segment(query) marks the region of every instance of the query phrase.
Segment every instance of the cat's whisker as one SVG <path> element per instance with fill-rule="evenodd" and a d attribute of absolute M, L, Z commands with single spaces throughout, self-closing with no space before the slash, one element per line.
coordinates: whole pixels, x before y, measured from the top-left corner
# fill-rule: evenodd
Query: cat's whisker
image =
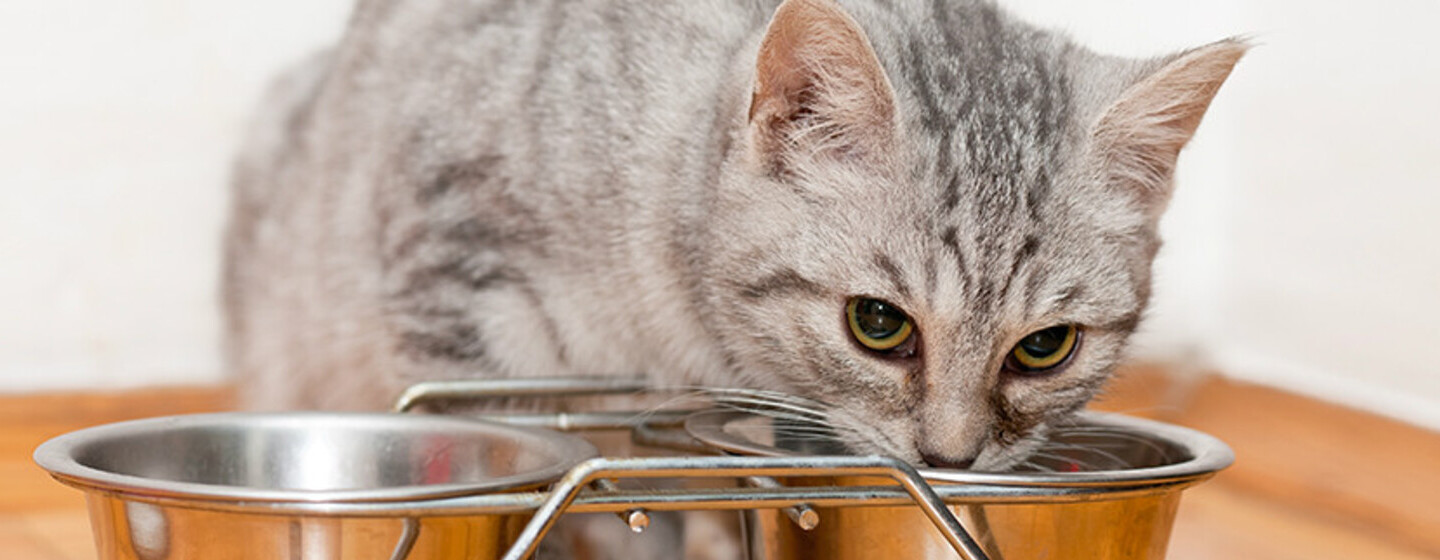
<path fill-rule="evenodd" d="M 696 387 L 694 392 L 714 398 L 718 396 L 742 396 L 813 407 L 824 407 L 825 403 L 797 395 L 775 391 L 735 387 Z"/>
<path fill-rule="evenodd" d="M 729 387 L 670 387 L 675 390 L 686 389 L 692 390 L 652 407 L 653 412 L 693 401 L 698 401 L 723 409 L 740 411 L 772 419 L 769 424 L 752 428 L 756 433 L 763 431 L 766 437 L 779 437 L 798 442 L 823 442 L 843 444 L 847 439 L 872 442 L 884 436 L 878 433 L 866 434 L 843 423 L 838 425 L 833 422 L 831 407 L 824 403 L 803 397 L 774 391 Z M 876 445 L 893 454 L 895 445 L 888 443 Z"/>
<path fill-rule="evenodd" d="M 648 407 L 643 412 L 648 413 L 652 413 L 674 408 L 689 406 L 697 406 L 707 404 L 711 402 L 710 398 L 706 397 L 705 393 L 697 388 L 679 387 L 666 387 L 667 390 L 684 391 Z"/>
<path fill-rule="evenodd" d="M 812 426 L 798 425 L 786 426 L 776 423 L 762 427 L 756 426 L 757 430 L 764 433 L 777 435 L 794 434 L 836 434 L 836 431 L 825 426 Z"/>
<path fill-rule="evenodd" d="M 1066 446 L 1064 447 L 1047 447 L 1036 450 L 1033 455 L 1065 460 L 1091 468 L 1097 467 L 1092 460 L 1097 459 L 1108 464 L 1113 468 L 1123 468 L 1129 463 L 1117 455 L 1105 451 L 1088 448 L 1081 446 Z M 1091 455 L 1091 461 L 1076 456 L 1075 451 Z M 1069 451 L 1073 453 L 1058 453 L 1061 451 Z"/>
<path fill-rule="evenodd" d="M 655 412 L 686 404 L 709 405 L 753 413 L 774 418 L 781 418 L 804 423 L 824 423 L 827 419 L 826 405 L 809 399 L 779 392 L 725 387 L 668 387 L 673 390 L 691 389 L 690 391 L 671 398 L 648 408 L 646 412 Z"/>
<path fill-rule="evenodd" d="M 1087 444 L 1075 443 L 1068 443 L 1048 442 L 1038 449 L 1053 451 L 1077 451 L 1102 455 L 1107 455 L 1116 456 L 1111 452 L 1106 450 L 1105 446 L 1095 446 Z"/>
<path fill-rule="evenodd" d="M 770 430 L 776 433 L 834 433 L 835 429 L 828 425 L 816 424 L 774 424 L 769 426 Z"/>
<path fill-rule="evenodd" d="M 684 407 L 698 400 L 703 400 L 703 403 L 708 403 L 709 399 L 701 399 L 697 392 L 691 392 L 672 397 L 636 412 L 629 420 L 638 424 L 644 423 L 650 418 L 662 412 Z"/>
<path fill-rule="evenodd" d="M 1029 460 L 1025 460 L 1015 465 L 1018 467 L 1025 467 L 1040 472 L 1055 472 L 1055 469 Z"/>
<path fill-rule="evenodd" d="M 1156 443 L 1153 439 L 1144 437 L 1120 430 L 1095 426 L 1076 426 L 1056 430 L 1055 435 L 1070 435 L 1075 434 L 1100 437 L 1119 441 L 1105 442 L 1089 442 L 1084 445 L 1089 447 L 1124 446 L 1135 444 L 1141 445 L 1163 457 L 1169 458 L 1171 454 L 1170 450 Z"/>
<path fill-rule="evenodd" d="M 1098 468 L 1097 465 L 1079 458 L 1063 455 L 1048 453 L 1038 450 L 1031 453 L 1031 457 L 1036 458 L 1048 459 L 1059 462 L 1073 464 L 1083 470 L 1104 470 Z"/>
<path fill-rule="evenodd" d="M 822 412 L 770 401 L 746 398 L 727 398 L 716 401 L 717 404 L 767 415 L 774 413 L 784 414 L 796 418 L 803 418 L 813 422 L 823 422 L 826 418 L 826 414 Z"/>
<path fill-rule="evenodd" d="M 784 411 L 768 408 L 760 408 L 723 403 L 717 403 L 717 407 L 721 409 L 739 411 L 771 419 L 777 425 L 782 422 L 796 425 L 825 426 L 825 422 L 820 419 L 804 416 L 795 415 Z"/>
<path fill-rule="evenodd" d="M 903 452 L 901 446 L 897 445 L 891 436 L 873 426 L 865 423 L 852 420 L 849 415 L 837 410 L 832 416 L 831 427 L 837 430 L 837 436 L 852 435 L 856 440 L 866 442 L 876 447 L 881 453 L 899 458 L 912 457 L 916 454 Z M 845 441 L 842 436 L 840 441 Z"/>
<path fill-rule="evenodd" d="M 783 436 L 784 440 L 789 442 L 804 443 L 840 443 L 842 440 L 829 433 L 804 433 L 800 434 L 776 434 L 777 438 Z"/>
<path fill-rule="evenodd" d="M 713 398 L 724 399 L 747 399 L 771 403 L 777 406 L 785 406 L 808 411 L 819 415 L 823 409 L 829 407 L 823 403 L 794 395 L 770 391 L 742 389 L 726 389 L 711 389 L 703 392 Z"/>

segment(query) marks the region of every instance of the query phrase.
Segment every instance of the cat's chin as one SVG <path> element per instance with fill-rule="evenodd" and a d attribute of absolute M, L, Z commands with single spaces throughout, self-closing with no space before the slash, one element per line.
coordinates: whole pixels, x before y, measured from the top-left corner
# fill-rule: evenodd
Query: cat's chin
<path fill-rule="evenodd" d="M 1039 444 L 1018 449 L 1014 445 L 1010 448 L 998 449 L 992 452 L 988 449 L 979 456 L 972 465 L 962 470 L 977 472 L 1011 472 L 1024 465 L 1026 461 L 1039 446 Z M 871 442 L 845 443 L 846 452 L 853 455 L 882 455 L 897 458 L 917 468 L 937 468 L 923 460 L 922 456 L 918 450 L 902 453 L 886 450 Z"/>
<path fill-rule="evenodd" d="M 1009 444 L 1002 444 L 992 439 L 990 443 L 984 446 L 972 464 L 963 470 L 978 472 L 1010 472 L 1025 467 L 1034 454 L 1042 449 L 1046 441 L 1044 429 L 1036 429 L 1031 435 Z M 881 436 L 873 426 L 866 429 L 849 426 L 836 435 L 837 444 L 847 453 L 854 455 L 880 455 L 894 457 L 918 468 L 933 468 L 924 460 L 920 451 L 912 447 L 904 448 L 884 444 L 892 440 Z"/>
<path fill-rule="evenodd" d="M 923 460 L 919 452 L 914 450 L 907 453 L 886 449 L 869 441 L 847 441 L 842 443 L 848 454 L 862 456 L 878 455 L 892 457 L 903 461 L 917 468 L 924 468 L 929 466 Z"/>
<path fill-rule="evenodd" d="M 1022 466 L 1031 455 L 1039 446 L 1038 444 L 1032 447 L 1020 448 L 1016 445 L 992 454 L 982 453 L 969 470 L 980 472 L 1011 472 Z"/>
<path fill-rule="evenodd" d="M 1011 472 L 1026 466 L 1032 457 L 1043 448 L 1047 440 L 1043 434 L 1048 431 L 1041 428 L 1033 431 L 1032 434 L 1008 445 L 1001 444 L 994 442 L 984 447 L 970 470 L 982 472 Z"/>

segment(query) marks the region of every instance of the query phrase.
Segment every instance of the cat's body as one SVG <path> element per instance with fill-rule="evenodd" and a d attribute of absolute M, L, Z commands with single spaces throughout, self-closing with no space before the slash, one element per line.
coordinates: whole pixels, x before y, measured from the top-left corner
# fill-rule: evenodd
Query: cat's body
<path fill-rule="evenodd" d="M 1148 299 L 1150 265 L 1175 157 L 1245 46 L 1228 41 L 1156 61 L 1110 60 L 1009 18 L 992 5 L 973 1 L 789 0 L 776 15 L 776 2 L 613 0 L 609 1 L 361 2 L 344 41 L 282 82 L 239 165 L 226 275 L 231 360 L 251 407 L 383 408 L 407 385 L 421 380 L 483 376 L 646 375 L 661 385 L 750 387 L 794 394 L 819 403 L 850 447 L 941 465 L 1001 468 L 1021 460 L 1048 428 L 1091 398 L 1110 374 Z M 896 350 L 866 348 L 853 321 L 856 297 L 902 309 L 913 332 Z M 1011 350 L 1028 335 L 1059 325 L 1077 325 L 1068 359 L 1046 370 L 1015 371 Z"/>

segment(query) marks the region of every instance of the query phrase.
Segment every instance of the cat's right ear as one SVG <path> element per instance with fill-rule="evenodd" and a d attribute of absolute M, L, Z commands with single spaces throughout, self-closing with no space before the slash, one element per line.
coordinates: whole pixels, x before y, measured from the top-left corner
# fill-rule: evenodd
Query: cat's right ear
<path fill-rule="evenodd" d="M 1157 218 L 1170 197 L 1171 179 L 1179 152 L 1189 142 L 1214 97 L 1236 64 L 1251 46 L 1245 39 L 1226 39 L 1158 61 L 1158 68 L 1125 91 L 1103 114 L 1094 127 L 1094 138 L 1107 163 L 1110 183 L 1123 184 L 1138 194 Z"/>
<path fill-rule="evenodd" d="M 762 41 L 757 60 L 754 87 L 748 118 L 753 154 L 766 170 L 779 174 L 795 171 L 801 162 L 816 158 L 877 164 L 885 159 L 897 133 L 894 92 L 863 29 L 832 0 L 787 0 L 778 7 Z"/>

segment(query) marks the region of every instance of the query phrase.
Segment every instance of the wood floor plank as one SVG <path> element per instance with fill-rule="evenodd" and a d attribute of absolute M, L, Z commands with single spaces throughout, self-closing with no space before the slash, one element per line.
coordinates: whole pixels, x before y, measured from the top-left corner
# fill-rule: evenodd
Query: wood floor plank
<path fill-rule="evenodd" d="M 1225 440 L 1236 452 L 1238 462 L 1223 475 L 1226 483 L 1254 495 L 1324 517 L 1359 532 L 1374 534 L 1440 558 L 1440 434 L 1393 420 L 1273 389 L 1226 380 L 1217 376 L 1198 387 L 1178 422 L 1205 431 Z"/>
<path fill-rule="evenodd" d="M 97 555 L 93 535 L 90 528 L 87 511 L 82 508 L 41 511 L 26 514 L 21 521 L 25 531 L 46 551 L 58 560 L 94 560 Z"/>
<path fill-rule="evenodd" d="M 65 433 L 94 425 L 153 416 L 206 412 L 229 409 L 233 400 L 233 390 L 228 387 L 185 387 L 148 389 L 108 393 L 66 393 L 0 397 L 0 491 L 0 513 L 45 509 L 84 507 L 80 492 L 56 483 L 31 460 L 35 448 L 46 440 Z"/>
<path fill-rule="evenodd" d="M 1172 536 L 1169 560 L 1252 559 L 1279 560 L 1413 560 L 1434 559 L 1432 555 L 1395 542 L 1385 535 L 1354 528 L 1245 491 L 1219 479 L 1187 491 L 1184 497 Z"/>
<path fill-rule="evenodd" d="M 95 556 L 94 550 L 88 551 L 89 556 L 70 557 L 48 545 L 43 538 L 34 534 L 28 525 L 28 515 L 11 514 L 9 515 L 0 515 L 0 551 L 7 560 L 92 560 Z"/>

